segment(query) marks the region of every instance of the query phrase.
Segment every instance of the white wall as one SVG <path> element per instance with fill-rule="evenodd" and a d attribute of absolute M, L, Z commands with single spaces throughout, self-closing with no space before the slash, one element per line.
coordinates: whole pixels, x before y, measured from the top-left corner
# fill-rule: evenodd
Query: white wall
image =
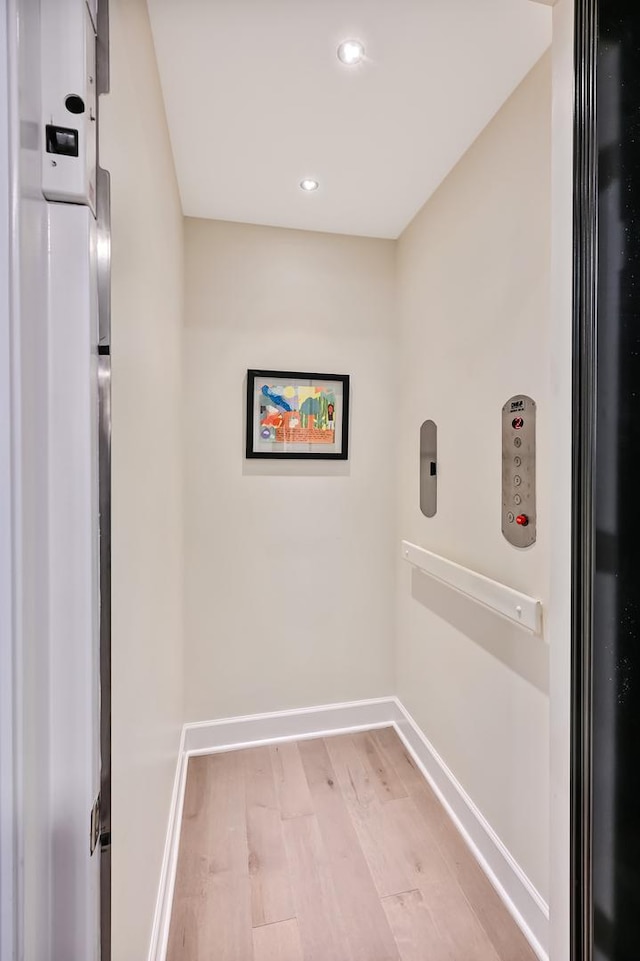
<path fill-rule="evenodd" d="M 112 631 L 113 803 L 112 834 L 113 880 L 113 961 L 141 961 L 147 954 L 178 748 L 182 711 L 181 340 L 183 293 L 183 236 L 181 212 L 145 0 L 110 0 L 111 42 L 111 92 L 101 103 L 101 162 L 112 174 L 112 285 Z"/>
<path fill-rule="evenodd" d="M 395 244 L 387 241 L 188 219 L 186 223 L 186 321 L 184 347 L 185 430 L 185 506 L 186 718 L 195 720 L 382 695 L 393 692 L 393 590 L 394 314 Z M 244 392 L 248 367 L 352 374 L 352 423 L 350 459 L 345 462 L 247 461 L 244 456 Z"/>
<path fill-rule="evenodd" d="M 399 556 L 399 539 L 406 539 L 548 602 L 550 550 L 549 494 L 550 446 L 550 153 L 551 65 L 548 53 L 519 87 L 400 238 L 398 256 L 400 387 L 396 419 L 399 426 L 399 521 L 394 551 Z M 400 561 L 398 588 L 398 695 L 544 898 L 548 897 L 549 754 L 548 647 L 541 641 L 418 574 Z M 501 406 L 511 395 L 522 392 L 535 398 L 538 406 L 538 541 L 533 548 L 518 552 L 501 535 Z M 438 515 L 428 520 L 419 511 L 419 426 L 428 417 L 438 422 Z"/>

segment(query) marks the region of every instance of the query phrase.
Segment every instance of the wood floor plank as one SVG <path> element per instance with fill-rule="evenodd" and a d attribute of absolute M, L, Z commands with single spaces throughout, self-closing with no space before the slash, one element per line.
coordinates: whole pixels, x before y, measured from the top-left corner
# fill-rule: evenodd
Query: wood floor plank
<path fill-rule="evenodd" d="M 341 785 L 363 849 L 381 897 L 386 897 L 418 889 L 438 929 L 442 945 L 447 945 L 456 958 L 478 961 L 498 961 L 494 948 L 442 854 L 434 837 L 427 831 L 414 800 L 409 797 L 382 802 L 371 783 L 369 769 L 355 738 L 327 740 L 336 777 Z M 455 928 L 454 937 L 449 931 L 449 927 Z"/>
<path fill-rule="evenodd" d="M 393 765 L 383 754 L 379 749 L 372 730 L 353 734 L 353 741 L 356 746 L 369 766 L 373 776 L 373 782 L 375 789 L 382 801 L 408 797 L 408 790 L 398 775 Z"/>
<path fill-rule="evenodd" d="M 303 948 L 304 961 L 353 961 L 346 937 L 346 927 L 334 886 L 332 874 L 315 814 L 283 820 L 283 828 L 300 937 Z"/>
<path fill-rule="evenodd" d="M 327 739 L 327 747 L 335 773 L 380 897 L 386 897 L 418 888 L 424 883 L 449 882 L 453 880 L 434 838 L 425 831 L 418 810 L 410 797 L 381 802 L 373 784 L 369 765 L 352 736 L 341 736 Z"/>
<path fill-rule="evenodd" d="M 281 817 L 285 819 L 313 814 L 314 810 L 301 761 L 297 742 L 284 742 L 274 745 L 270 748 L 279 802 Z"/>
<path fill-rule="evenodd" d="M 477 916 L 469 904 L 460 887 L 454 888 L 450 885 L 426 885 L 420 889 L 422 897 L 437 928 L 441 938 L 455 959 L 473 959 L 473 961 L 501 961 L 500 957 Z"/>
<path fill-rule="evenodd" d="M 370 871 L 340 789 L 324 740 L 310 740 L 300 743 L 299 750 L 320 830 L 333 872 L 334 887 L 344 916 L 348 921 L 347 936 L 354 961 L 399 961 L 398 951 Z"/>
<path fill-rule="evenodd" d="M 441 833 L 445 844 L 451 831 L 459 834 L 449 816 L 410 754 L 393 728 L 386 728 L 372 732 L 372 737 L 382 754 L 389 763 L 393 764 L 395 770 L 410 795 L 414 798 L 420 798 L 423 809 L 428 811 L 429 818 L 428 829 L 435 834 Z"/>
<path fill-rule="evenodd" d="M 280 814 L 271 760 L 271 753 L 268 746 L 242 751 L 245 781 L 248 849 L 252 920 L 254 926 L 268 924 L 294 918 L 294 910 Z"/>
<path fill-rule="evenodd" d="M 415 802 L 421 816 L 425 829 L 431 833 L 472 908 L 494 946 L 499 957 L 505 961 L 536 961 L 536 955 L 468 848 L 452 821 L 394 730 L 389 728 L 371 733 L 373 738 L 384 757 L 391 762 Z"/>
<path fill-rule="evenodd" d="M 292 919 L 286 921 L 264 925 L 253 929 L 253 942 L 254 950 L 253 961 L 305 961 L 299 931 L 297 920 Z"/>
<path fill-rule="evenodd" d="M 450 947 L 441 936 L 439 930 L 425 904 L 420 891 L 416 890 L 384 898 L 382 901 L 400 953 L 402 961 L 456 961 L 469 961 L 469 959 L 460 959 L 451 953 Z"/>
<path fill-rule="evenodd" d="M 189 762 L 173 909 L 170 928 L 167 961 L 208 961 L 215 952 L 216 961 L 247 961 L 252 955 L 251 920 L 245 809 L 245 792 L 242 762 L 239 751 L 223 754 L 191 758 Z"/>

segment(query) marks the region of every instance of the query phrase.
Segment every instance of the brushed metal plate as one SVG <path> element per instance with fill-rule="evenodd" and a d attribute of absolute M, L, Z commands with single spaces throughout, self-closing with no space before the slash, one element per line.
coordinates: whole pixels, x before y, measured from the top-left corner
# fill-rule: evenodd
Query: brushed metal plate
<path fill-rule="evenodd" d="M 515 395 L 506 402 L 502 409 L 502 532 L 509 543 L 518 548 L 530 547 L 536 540 L 536 403 L 527 395 Z M 515 518 L 523 514 L 529 519 L 526 526 L 518 524 Z"/>
<path fill-rule="evenodd" d="M 420 434 L 420 509 L 425 516 L 432 517 L 436 514 L 437 508 L 437 426 L 433 420 L 427 420 L 421 425 Z"/>

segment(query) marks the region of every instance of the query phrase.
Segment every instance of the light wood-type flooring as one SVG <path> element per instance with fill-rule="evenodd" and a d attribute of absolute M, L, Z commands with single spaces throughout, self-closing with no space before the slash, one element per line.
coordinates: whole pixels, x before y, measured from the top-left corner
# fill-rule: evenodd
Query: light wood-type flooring
<path fill-rule="evenodd" d="M 534 954 L 392 728 L 286 743 L 191 758 L 189 764 L 167 961 L 535 961 Z"/>

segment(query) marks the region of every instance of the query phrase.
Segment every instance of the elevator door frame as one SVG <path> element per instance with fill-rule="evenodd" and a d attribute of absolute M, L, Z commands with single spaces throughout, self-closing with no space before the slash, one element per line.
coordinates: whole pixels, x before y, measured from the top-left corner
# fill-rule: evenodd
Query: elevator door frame
<path fill-rule="evenodd" d="M 572 350 L 573 376 L 572 420 L 573 428 L 572 497 L 572 604 L 571 649 L 571 889 L 570 897 L 571 961 L 593 961 L 593 883 L 592 850 L 593 822 L 593 779 L 592 768 L 594 589 L 595 565 L 595 455 L 597 400 L 598 182 L 598 136 L 596 104 L 598 17 L 599 0 L 575 0 L 575 34 L 573 292 Z"/>
<path fill-rule="evenodd" d="M 0 269 L 0 531 L 4 532 L 0 540 L 0 959 L 15 957 L 19 940 L 18 910 L 19 864 L 18 789 L 16 771 L 17 741 L 15 677 L 16 673 L 15 632 L 14 568 L 13 546 L 14 536 L 13 507 L 17 483 L 13 444 L 12 416 L 13 412 L 11 354 L 12 333 L 11 324 L 12 306 L 11 302 L 12 266 L 10 227 L 11 220 L 10 203 L 12 182 L 11 121 L 8 63 L 10 48 L 7 16 L 0 19 L 0 64 L 6 65 L 0 72 L 0 128 L 5 134 L 0 153 Z"/>

